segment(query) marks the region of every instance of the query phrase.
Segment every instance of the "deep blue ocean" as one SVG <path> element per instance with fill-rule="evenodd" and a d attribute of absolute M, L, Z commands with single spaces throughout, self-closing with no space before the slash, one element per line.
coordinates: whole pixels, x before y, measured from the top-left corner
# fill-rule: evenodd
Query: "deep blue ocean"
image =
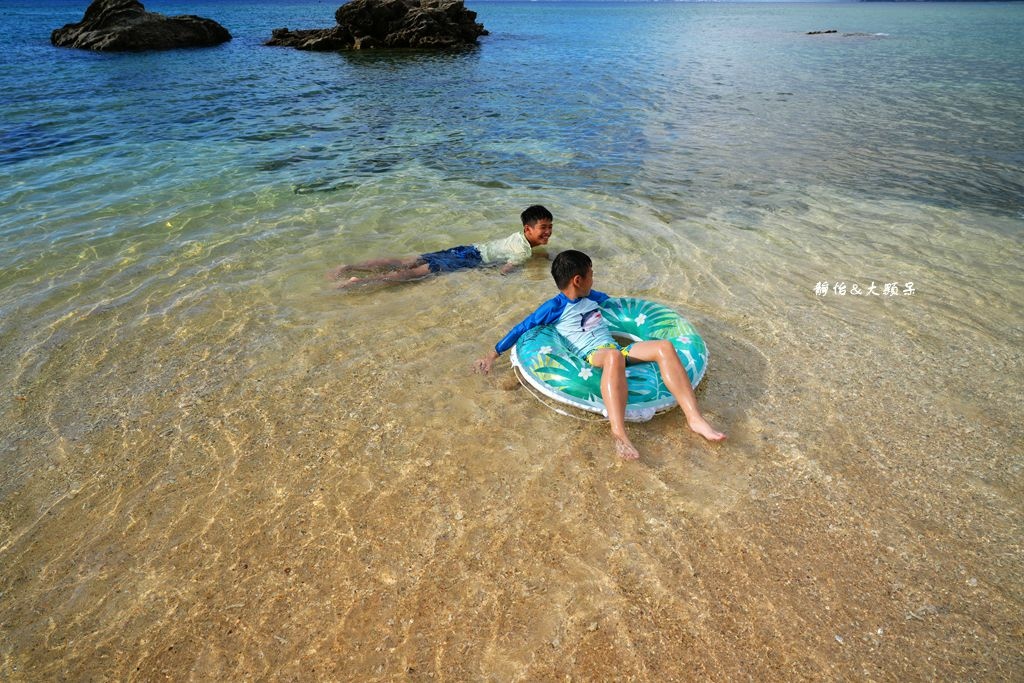
<path fill-rule="evenodd" d="M 49 31 L 80 18 L 86 2 L 5 2 L 3 29 L 12 36 L 0 62 L 0 164 L 5 176 L 0 221 L 6 273 L 10 251 L 30 253 L 37 237 L 79 231 L 97 209 L 112 216 L 135 211 L 144 222 L 202 202 L 266 191 L 302 194 L 345 191 L 369 179 L 423 168 L 440 182 L 467 182 L 487 188 L 569 188 L 656 198 L 659 210 L 672 214 L 686 210 L 684 196 L 708 192 L 741 208 L 778 184 L 829 183 L 859 195 L 900 197 L 942 206 L 963 206 L 1019 215 L 1022 190 L 1024 12 L 1019 3 L 563 3 L 469 2 L 491 34 L 477 48 L 454 54 L 312 54 L 262 47 L 274 27 L 309 28 L 332 25 L 335 5 L 322 2 L 156 2 L 149 9 L 167 14 L 192 13 L 216 19 L 232 32 L 234 40 L 215 49 L 138 54 L 97 54 L 50 47 Z M 807 37 L 804 32 L 828 28 L 856 35 Z"/>

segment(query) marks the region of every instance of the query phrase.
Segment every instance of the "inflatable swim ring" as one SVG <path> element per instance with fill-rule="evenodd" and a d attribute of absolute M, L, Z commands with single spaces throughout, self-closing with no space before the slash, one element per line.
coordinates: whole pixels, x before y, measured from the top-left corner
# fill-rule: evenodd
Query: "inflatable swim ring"
<path fill-rule="evenodd" d="M 552 325 L 544 325 L 531 329 L 521 336 L 512 349 L 511 362 L 521 376 L 531 387 L 549 398 L 579 409 L 607 415 L 600 393 L 601 369 L 592 366 L 574 353 Z M 692 324 L 673 310 L 661 304 L 637 298 L 613 298 L 601 304 L 600 309 L 614 336 L 625 344 L 634 341 L 661 339 L 671 340 L 694 389 L 703 377 L 708 363 L 708 352 L 704 342 Z M 627 364 L 628 397 L 625 418 L 630 421 L 644 421 L 676 405 L 676 401 L 662 381 L 657 363 Z"/>

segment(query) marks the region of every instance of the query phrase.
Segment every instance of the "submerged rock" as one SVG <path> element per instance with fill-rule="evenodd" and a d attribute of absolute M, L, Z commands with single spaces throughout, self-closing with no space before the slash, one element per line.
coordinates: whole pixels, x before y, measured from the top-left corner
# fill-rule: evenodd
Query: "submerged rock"
<path fill-rule="evenodd" d="M 463 0 L 352 0 L 335 11 L 335 16 L 338 26 L 331 28 L 292 31 L 286 28 L 275 29 L 266 45 L 293 47 L 302 50 L 325 51 L 383 48 L 450 48 L 474 44 L 480 36 L 489 34 L 482 25 L 476 22 L 476 13 L 465 8 Z"/>
<path fill-rule="evenodd" d="M 827 30 L 818 30 L 806 32 L 806 35 L 837 35 L 844 38 L 856 37 L 873 38 L 880 38 L 887 37 L 889 34 L 881 33 L 867 33 L 863 32 L 839 33 L 839 31 L 835 29 L 829 29 Z"/>
<path fill-rule="evenodd" d="M 94 0 L 87 9 L 82 21 L 76 24 L 69 24 L 52 32 L 51 41 L 54 46 L 88 49 L 100 51 L 134 51 L 213 46 L 231 40 L 231 35 L 225 28 L 213 20 L 191 15 L 169 17 L 146 11 L 143 5 L 135 0 Z"/>

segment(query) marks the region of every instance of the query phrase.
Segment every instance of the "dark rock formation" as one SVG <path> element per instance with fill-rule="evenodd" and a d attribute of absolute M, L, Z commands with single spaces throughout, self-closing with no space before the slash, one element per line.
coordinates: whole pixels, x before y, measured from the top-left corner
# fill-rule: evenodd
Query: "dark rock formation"
<path fill-rule="evenodd" d="M 334 51 L 353 49 L 394 48 L 450 48 L 475 44 L 478 37 L 489 33 L 476 20 L 476 13 L 465 8 L 463 0 L 353 0 L 340 7 L 335 14 L 338 25 L 334 28 L 291 31 L 286 28 L 273 30 L 273 36 L 265 45 L 294 47 L 301 50 Z"/>
<path fill-rule="evenodd" d="M 54 46 L 80 48 L 101 51 L 133 51 L 212 46 L 231 40 L 231 35 L 224 27 L 212 20 L 190 15 L 167 17 L 163 15 L 149 12 L 137 0 L 94 0 L 89 6 L 82 21 L 53 31 L 51 41 Z"/>
<path fill-rule="evenodd" d="M 884 33 L 867 33 L 863 32 L 841 33 L 841 34 L 835 29 L 831 29 L 827 30 L 818 30 L 806 32 L 806 35 L 836 35 L 845 38 L 869 38 L 876 39 L 888 37 L 888 34 Z"/>

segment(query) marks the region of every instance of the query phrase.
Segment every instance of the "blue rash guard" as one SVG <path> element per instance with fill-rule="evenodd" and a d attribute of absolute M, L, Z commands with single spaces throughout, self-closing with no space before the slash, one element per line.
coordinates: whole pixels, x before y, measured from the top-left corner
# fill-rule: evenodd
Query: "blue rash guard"
<path fill-rule="evenodd" d="M 576 353 L 585 359 L 597 348 L 610 345 L 618 346 L 600 312 L 599 305 L 610 297 L 606 294 L 592 289 L 587 296 L 573 300 L 561 293 L 545 302 L 515 327 L 495 346 L 495 350 L 499 355 L 513 346 L 521 335 L 530 329 L 539 325 L 554 324 L 557 331 L 565 338 Z"/>

